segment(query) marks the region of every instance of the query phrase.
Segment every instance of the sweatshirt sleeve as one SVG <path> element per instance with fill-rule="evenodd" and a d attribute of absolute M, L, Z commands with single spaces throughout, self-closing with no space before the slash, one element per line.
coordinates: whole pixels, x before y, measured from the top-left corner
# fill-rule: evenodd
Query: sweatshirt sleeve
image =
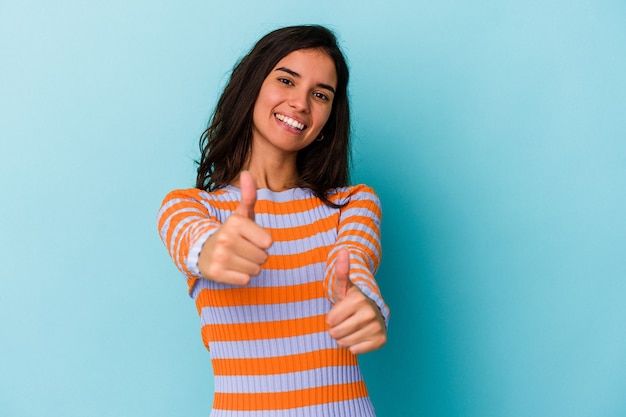
<path fill-rule="evenodd" d="M 187 279 L 190 292 L 196 280 L 201 277 L 198 265 L 198 260 L 201 249 L 206 240 L 219 229 L 220 223 L 210 211 L 210 206 L 203 202 L 201 195 L 204 191 L 197 189 L 189 189 L 185 190 L 176 190 L 169 193 L 164 199 L 157 216 L 158 230 L 161 238 L 176 266 Z"/>
<path fill-rule="evenodd" d="M 372 188 L 363 185 L 348 188 L 347 198 L 349 202 L 340 211 L 337 242 L 329 254 L 325 273 L 324 286 L 330 301 L 334 303 L 335 265 L 337 254 L 341 249 L 348 249 L 350 260 L 350 280 L 368 297 L 378 306 L 387 324 L 389 319 L 389 309 L 383 299 L 378 285 L 374 277 L 378 269 L 382 254 L 380 236 L 381 212 L 380 200 Z"/>

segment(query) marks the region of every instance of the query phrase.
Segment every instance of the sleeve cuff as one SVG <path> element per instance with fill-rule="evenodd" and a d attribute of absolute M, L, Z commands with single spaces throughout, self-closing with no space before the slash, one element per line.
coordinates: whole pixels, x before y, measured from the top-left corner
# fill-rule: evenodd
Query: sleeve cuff
<path fill-rule="evenodd" d="M 192 245 L 190 246 L 187 259 L 186 260 L 186 267 L 189 272 L 194 276 L 198 278 L 202 278 L 198 265 L 199 255 L 204 244 L 208 239 L 211 236 L 217 231 L 217 227 L 212 229 L 200 235 Z"/>

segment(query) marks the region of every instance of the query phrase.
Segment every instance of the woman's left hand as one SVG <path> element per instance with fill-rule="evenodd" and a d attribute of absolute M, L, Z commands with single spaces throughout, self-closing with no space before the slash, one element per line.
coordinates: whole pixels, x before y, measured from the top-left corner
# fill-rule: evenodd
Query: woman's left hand
<path fill-rule="evenodd" d="M 378 349 L 386 343 L 387 331 L 384 319 L 378 306 L 369 298 L 363 294 L 359 288 L 350 281 L 349 277 L 350 263 L 348 250 L 343 249 L 337 255 L 335 266 L 335 283 L 334 296 L 335 304 L 327 315 L 326 321 L 329 326 L 329 335 L 336 340 L 339 346 L 347 348 L 354 354 L 364 353 Z"/>

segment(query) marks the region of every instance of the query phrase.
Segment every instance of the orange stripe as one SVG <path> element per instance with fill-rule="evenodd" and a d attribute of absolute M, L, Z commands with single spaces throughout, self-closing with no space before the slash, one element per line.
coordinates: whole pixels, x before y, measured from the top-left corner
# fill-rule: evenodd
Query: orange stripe
<path fill-rule="evenodd" d="M 340 228 L 348 224 L 355 223 L 362 225 L 370 226 L 373 230 L 377 230 L 377 226 L 371 217 L 362 215 L 355 215 L 357 214 L 344 218 L 339 224 Z"/>
<path fill-rule="evenodd" d="M 173 215 L 170 219 L 170 226 L 166 232 L 165 241 L 166 245 L 169 245 L 171 241 L 171 238 L 176 229 L 176 226 L 182 221 L 186 220 L 188 217 L 193 216 L 209 219 L 208 212 L 207 214 L 205 210 L 201 213 L 193 213 L 193 214 L 188 211 L 184 211 Z M 192 208 L 198 210 L 202 209 L 196 205 L 192 205 L 186 206 L 178 205 L 174 205 L 164 213 L 164 216 L 162 217 L 163 221 L 172 214 L 170 212 L 175 212 L 185 208 Z M 180 233 L 184 232 L 184 230 L 177 231 Z M 187 227 L 193 223 L 187 223 Z M 179 236 L 176 241 L 180 240 Z"/>
<path fill-rule="evenodd" d="M 239 394 L 231 393 L 215 393 L 215 400 L 213 405 L 214 409 L 245 411 L 280 410 L 311 406 L 355 399 L 367 396 L 367 390 L 363 381 L 350 383 L 283 392 L 259 393 L 243 393 Z"/>
<path fill-rule="evenodd" d="M 322 367 L 345 366 L 354 366 L 358 365 L 356 356 L 350 353 L 347 349 L 339 348 L 334 348 L 299 354 L 284 356 L 264 358 L 245 358 L 223 359 L 213 359 L 212 364 L 215 376 L 253 376 L 268 375 L 300 372 L 315 369 Z"/>
<path fill-rule="evenodd" d="M 171 215 L 170 224 L 165 236 L 164 241 L 171 256 L 178 261 L 183 268 L 185 273 L 189 273 L 184 266 L 185 264 L 184 259 L 188 252 L 189 248 L 189 240 L 183 237 L 189 237 L 188 234 L 190 227 L 193 227 L 195 222 L 191 223 L 187 223 L 183 229 L 177 231 L 178 233 L 176 240 L 172 243 L 172 234 L 176 231 L 176 227 L 180 222 L 185 220 L 191 215 L 197 216 L 205 220 L 213 220 L 205 209 L 201 204 L 188 202 L 173 205 L 164 212 L 159 221 L 160 231 L 164 221 Z M 187 211 L 181 212 L 177 214 L 173 214 L 182 209 L 191 208 L 201 212 L 192 214 Z M 211 226 L 203 224 L 202 229 L 210 230 Z M 178 251 L 174 252 L 176 245 L 178 245 Z"/>
<path fill-rule="evenodd" d="M 194 277 L 190 277 L 188 276 L 186 280 L 188 287 L 188 291 L 190 295 L 191 293 L 191 291 L 196 282 L 198 278 Z"/>
<path fill-rule="evenodd" d="M 361 256 L 366 258 L 371 257 L 376 265 L 378 264 L 378 258 L 372 253 L 371 249 L 367 248 L 361 244 L 353 242 L 350 244 L 360 248 L 366 253 L 358 252 L 359 258 L 355 259 L 351 259 L 352 266 L 351 267 L 351 273 L 371 273 L 370 267 L 367 263 L 360 259 Z M 326 289 L 330 286 L 329 294 L 335 294 L 335 285 L 336 281 L 334 278 L 334 266 L 331 273 L 324 277 L 323 285 Z M 328 260 L 328 264 L 334 262 L 337 256 L 338 252 L 335 252 L 332 257 Z M 351 253 L 356 251 L 354 248 L 350 248 Z M 376 289 L 374 292 L 378 294 L 380 290 Z M 354 268 L 355 264 L 359 267 Z M 353 283 L 358 281 L 354 280 Z"/>
<path fill-rule="evenodd" d="M 371 281 L 367 280 L 364 278 L 358 278 L 352 280 L 353 284 L 357 285 L 355 284 L 361 283 L 373 293 L 379 296 L 380 296 L 379 290 L 372 285 Z"/>
<path fill-rule="evenodd" d="M 321 201 L 314 197 L 308 199 L 282 202 L 274 202 L 266 200 L 259 200 L 255 206 L 255 212 L 260 214 L 283 215 L 289 215 L 296 214 L 313 209 L 322 205 Z"/>
<path fill-rule="evenodd" d="M 245 341 L 284 338 L 323 332 L 328 329 L 325 319 L 325 315 L 319 315 L 310 317 L 285 320 L 280 320 L 269 322 L 222 324 L 208 324 L 203 326 L 201 331 L 203 339 L 213 342 Z"/>
<path fill-rule="evenodd" d="M 306 238 L 319 233 L 323 233 L 337 228 L 339 214 L 337 213 L 328 217 L 317 220 L 310 224 L 287 228 L 273 228 L 265 227 L 272 235 L 273 241 L 289 241 Z"/>
<path fill-rule="evenodd" d="M 161 213 L 158 219 L 158 229 L 160 232 L 166 219 L 170 216 L 171 212 L 175 211 L 177 210 L 176 206 L 181 203 L 177 203 L 170 207 L 165 211 Z M 162 207 L 168 203 L 172 200 L 177 198 L 181 198 L 177 192 L 170 192 L 165 198 L 162 203 Z"/>
<path fill-rule="evenodd" d="M 360 254 L 361 256 L 357 257 L 351 259 L 351 269 L 365 269 L 369 271 L 369 266 L 363 259 L 362 261 L 362 255 Z"/>
<path fill-rule="evenodd" d="M 188 189 L 186 190 L 178 190 L 170 192 L 165 198 L 161 205 L 163 206 L 169 203 L 173 200 L 180 199 L 184 200 L 176 203 L 170 207 L 164 212 L 160 216 L 158 224 L 159 230 L 161 229 L 165 221 L 173 211 L 188 208 L 194 208 L 198 209 L 204 213 L 207 213 L 208 218 L 208 212 L 205 206 L 200 203 L 200 200 L 204 200 L 198 194 L 203 191 L 196 189 Z"/>
<path fill-rule="evenodd" d="M 329 253 L 333 245 L 329 245 L 327 246 L 320 246 L 304 252 L 288 255 L 275 255 L 269 256 L 265 264 L 264 263 L 261 268 L 275 270 L 288 270 L 300 268 L 316 263 L 322 262 L 326 262 Z"/>
<path fill-rule="evenodd" d="M 380 238 L 377 236 L 372 234 L 365 230 L 345 230 L 338 235 L 338 240 L 347 236 L 355 236 L 367 241 L 371 243 L 376 249 L 380 253 L 381 249 L 380 242 Z M 372 251 L 371 249 L 368 249 L 368 253 Z"/>
<path fill-rule="evenodd" d="M 210 205 L 216 209 L 216 210 L 227 211 L 235 211 L 238 207 L 240 203 L 239 201 L 223 201 L 210 199 L 209 201 Z M 255 206 L 255 212 L 256 210 L 256 204 Z"/>
<path fill-rule="evenodd" d="M 378 255 L 374 253 L 373 250 L 362 243 L 354 241 L 349 243 L 349 248 L 350 253 L 355 253 L 355 255 L 359 255 L 362 257 L 369 258 L 374 261 L 374 265 L 378 265 L 379 261 Z"/>
<path fill-rule="evenodd" d="M 287 241 L 306 238 L 312 235 L 337 228 L 339 212 L 337 212 L 327 217 L 319 219 L 310 224 L 295 227 L 285 228 L 277 228 L 265 227 L 272 235 L 273 241 Z M 273 207 L 270 208 L 267 201 L 258 201 L 255 206 L 255 214 L 284 215 L 290 215 L 305 211 L 310 210 L 312 206 L 306 206 L 302 208 L 296 207 Z M 239 202 L 226 202 L 212 201 L 211 204 L 217 209 L 228 211 L 234 211 L 238 206 Z M 278 205 L 284 203 L 274 203 Z"/>
<path fill-rule="evenodd" d="M 291 286 L 275 287 L 240 287 L 217 290 L 209 289 L 203 289 L 198 295 L 196 301 L 196 305 L 199 314 L 203 306 L 219 307 L 287 303 L 310 300 L 324 297 L 321 282 L 312 282 L 310 283 Z"/>
<path fill-rule="evenodd" d="M 207 233 L 215 228 L 215 226 L 209 224 L 195 225 L 188 224 L 187 226 L 179 231 L 180 235 L 171 249 L 172 257 L 176 259 L 185 274 L 189 276 L 191 272 L 186 265 L 186 261 L 192 244 L 195 243 L 195 239 L 206 233 Z M 178 242 L 178 249 L 176 253 L 173 252 L 175 249 Z"/>

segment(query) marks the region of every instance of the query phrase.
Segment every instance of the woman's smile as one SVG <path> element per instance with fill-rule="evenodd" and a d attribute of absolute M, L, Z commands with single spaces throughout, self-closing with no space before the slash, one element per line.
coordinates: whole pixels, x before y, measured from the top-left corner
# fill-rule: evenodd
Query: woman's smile
<path fill-rule="evenodd" d="M 301 132 L 307 127 L 305 124 L 291 117 L 282 114 L 276 113 L 274 114 L 275 118 L 279 121 L 285 125 L 298 131 Z"/>

